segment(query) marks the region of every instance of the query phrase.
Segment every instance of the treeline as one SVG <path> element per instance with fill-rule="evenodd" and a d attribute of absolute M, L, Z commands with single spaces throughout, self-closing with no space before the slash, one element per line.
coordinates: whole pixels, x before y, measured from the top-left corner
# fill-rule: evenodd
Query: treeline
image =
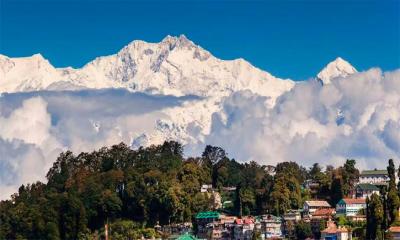
<path fill-rule="evenodd" d="M 269 213 L 280 215 L 291 209 L 301 208 L 305 200 L 314 198 L 325 199 L 334 206 L 342 197 L 348 195 L 353 189 L 359 175 L 355 160 L 347 160 L 343 167 L 336 168 L 329 166 L 324 170 L 316 163 L 309 170 L 293 162 L 285 162 L 277 164 L 275 175 L 270 175 L 268 166 L 262 166 L 255 162 L 241 163 L 227 157 L 225 151 L 219 147 L 207 146 L 201 157 L 191 158 L 183 158 L 183 146 L 173 140 L 160 145 L 132 150 L 123 143 L 89 153 L 84 152 L 76 155 L 69 151 L 60 154 L 47 174 L 47 184 L 39 182 L 21 186 L 16 194 L 10 200 L 0 201 L 0 239 L 90 239 L 108 223 L 114 228 L 114 234 L 118 234 L 118 228 L 122 231 L 130 231 L 129 236 L 133 239 L 143 235 L 154 236 L 153 226 L 192 221 L 196 213 L 212 208 L 213 198 L 200 192 L 201 184 L 212 184 L 214 188 L 222 190 L 223 187 L 236 187 L 233 198 L 235 203 L 227 211 L 234 215 L 262 214 Z M 308 180 L 318 183 L 318 187 L 310 192 L 302 186 Z M 378 215 L 376 224 L 385 228 L 390 225 L 387 220 L 380 222 Z M 399 203 L 388 203 L 385 199 L 385 211 Z M 372 209 L 368 214 L 373 214 Z"/>

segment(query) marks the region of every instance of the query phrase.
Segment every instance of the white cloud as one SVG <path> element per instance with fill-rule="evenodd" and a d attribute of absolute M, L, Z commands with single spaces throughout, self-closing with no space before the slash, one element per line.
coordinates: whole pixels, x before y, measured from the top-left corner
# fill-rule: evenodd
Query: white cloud
<path fill-rule="evenodd" d="M 15 193 L 20 185 L 40 180 L 44 180 L 44 177 L 47 171 L 48 163 L 41 149 L 32 144 L 27 144 L 19 140 L 5 140 L 0 137 L 0 199 L 8 198 L 11 194 Z"/>
<path fill-rule="evenodd" d="M 307 165 L 315 163 L 339 165 L 347 158 L 354 158 L 358 160 L 359 166 L 365 168 L 370 167 L 385 168 L 387 158 L 400 159 L 400 97 L 400 70 L 383 74 L 378 68 L 371 70 L 346 77 L 332 80 L 332 84 L 322 86 L 316 81 L 309 81 L 298 84 L 290 91 L 279 97 L 275 106 L 271 110 L 265 103 L 265 99 L 249 92 L 238 92 L 225 99 L 221 113 L 214 113 L 212 133 L 206 138 L 206 142 L 224 147 L 231 156 L 236 156 L 242 160 L 255 160 L 265 164 L 274 164 L 281 161 L 295 161 Z"/>
<path fill-rule="evenodd" d="M 51 116 L 47 113 L 46 104 L 40 97 L 36 97 L 27 100 L 23 102 L 22 106 L 11 113 L 9 117 L 0 117 L 0 125 L 3 126 L 0 130 L 0 135 L 5 139 L 19 139 L 24 141 L 24 142 L 38 145 L 42 145 L 47 139 L 51 137 L 49 132 L 51 124 Z"/>
<path fill-rule="evenodd" d="M 400 70 L 383 73 L 377 68 L 343 78 L 332 79 L 331 84 L 323 85 L 313 80 L 299 83 L 290 91 L 285 93 L 277 99 L 275 106 L 271 107 L 268 97 L 258 95 L 250 91 L 238 91 L 223 99 L 213 98 L 198 98 L 193 96 L 179 97 L 132 93 L 122 90 L 90 90 L 74 92 L 45 92 L 6 94 L 0 98 L 0 186 L 1 198 L 6 198 L 22 184 L 44 179 L 46 172 L 61 151 L 70 149 L 76 152 L 92 150 L 123 141 L 131 145 L 159 143 L 166 139 L 182 140 L 186 143 L 187 155 L 200 154 L 206 144 L 218 145 L 226 149 L 230 156 L 241 161 L 254 160 L 264 164 L 275 164 L 281 161 L 296 161 L 304 165 L 315 163 L 340 165 L 348 158 L 356 158 L 360 168 L 386 168 L 387 158 L 400 159 Z"/>

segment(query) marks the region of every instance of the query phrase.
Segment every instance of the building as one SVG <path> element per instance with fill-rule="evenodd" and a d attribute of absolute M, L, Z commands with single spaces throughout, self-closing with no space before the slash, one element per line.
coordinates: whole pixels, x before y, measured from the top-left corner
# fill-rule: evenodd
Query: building
<path fill-rule="evenodd" d="M 214 212 L 210 211 L 208 212 L 200 212 L 196 215 L 195 220 L 196 218 L 197 232 L 197 236 L 200 238 L 208 238 L 208 237 L 210 233 L 210 229 L 213 229 L 213 223 L 218 221 L 220 217 L 220 215 L 218 212 Z"/>
<path fill-rule="evenodd" d="M 282 230 L 283 226 L 282 225 L 282 219 L 279 217 L 273 216 L 275 215 L 267 214 L 269 215 L 265 215 L 261 216 L 261 221 L 260 219 L 261 227 L 261 232 L 265 237 L 267 239 L 274 238 L 274 239 L 283 237 Z"/>
<path fill-rule="evenodd" d="M 231 239 L 238 240 L 248 240 L 252 239 L 253 232 L 255 225 L 255 221 L 253 218 L 249 217 L 247 217 L 240 219 L 236 219 L 235 221 L 233 238 Z"/>
<path fill-rule="evenodd" d="M 355 197 L 358 198 L 365 198 L 369 197 L 374 193 L 378 195 L 380 194 L 379 188 L 376 186 L 372 184 L 368 183 L 361 183 L 356 186 L 356 192 Z"/>
<path fill-rule="evenodd" d="M 322 231 L 321 232 L 321 239 L 324 240 L 351 240 L 351 234 L 350 230 L 345 227 L 337 227 L 335 223 L 330 219 L 329 219 L 327 223 L 327 227 Z"/>
<path fill-rule="evenodd" d="M 222 239 L 223 237 L 223 230 L 218 228 L 213 228 L 211 231 L 210 235 L 208 235 L 212 238 L 210 239 Z"/>
<path fill-rule="evenodd" d="M 310 220 L 311 228 L 313 233 L 316 233 L 320 231 L 320 227 L 322 222 L 325 226 L 325 224 L 328 220 L 333 218 L 336 213 L 335 209 L 333 208 L 320 208 L 322 209 L 318 209 L 311 215 Z"/>
<path fill-rule="evenodd" d="M 378 170 L 374 169 L 376 170 L 366 170 L 362 171 L 359 177 L 359 183 L 367 183 L 377 185 L 387 184 L 387 183 L 389 180 L 389 178 L 387 170 Z"/>
<path fill-rule="evenodd" d="M 301 220 L 301 214 L 302 210 L 300 209 L 296 210 L 290 210 L 286 213 L 283 216 L 283 235 L 287 237 L 292 236 L 296 235 L 295 234 L 294 232 L 296 223 Z"/>
<path fill-rule="evenodd" d="M 203 184 L 201 187 L 200 191 L 203 193 L 207 192 L 212 190 L 212 185 Z"/>
<path fill-rule="evenodd" d="M 297 222 L 301 220 L 301 210 L 290 210 L 283 215 L 283 220 L 286 221 L 290 221 Z"/>
<path fill-rule="evenodd" d="M 195 240 L 199 239 L 189 233 L 185 233 L 176 238 L 176 240 Z"/>
<path fill-rule="evenodd" d="M 391 236 L 393 240 L 400 240 L 400 226 L 393 226 L 391 227 L 386 231 L 391 235 Z"/>
<path fill-rule="evenodd" d="M 353 222 L 365 222 L 366 220 L 366 215 L 362 214 L 358 214 L 353 216 L 348 216 L 347 218 Z"/>
<path fill-rule="evenodd" d="M 354 216 L 359 215 L 360 210 L 367 208 L 366 207 L 366 200 L 362 198 L 352 199 L 354 198 L 344 198 L 346 199 L 342 199 L 337 203 L 336 208 L 336 214 L 339 215 L 343 215 L 347 217 L 350 216 Z"/>
<path fill-rule="evenodd" d="M 165 225 L 161 226 L 158 224 L 154 227 L 156 231 L 164 234 L 173 235 L 171 236 L 180 235 L 186 233 L 191 232 L 191 231 L 193 227 L 191 222 L 187 222 L 183 223 L 178 223 Z"/>
<path fill-rule="evenodd" d="M 222 187 L 222 190 L 227 192 L 231 192 L 236 191 L 236 187 L 234 186 L 231 186 L 227 187 Z"/>
<path fill-rule="evenodd" d="M 317 209 L 321 209 L 331 208 L 331 206 L 327 201 L 321 200 L 312 200 L 308 201 L 305 201 L 305 202 L 303 206 L 303 215 L 305 216 L 310 215 L 316 211 Z"/>

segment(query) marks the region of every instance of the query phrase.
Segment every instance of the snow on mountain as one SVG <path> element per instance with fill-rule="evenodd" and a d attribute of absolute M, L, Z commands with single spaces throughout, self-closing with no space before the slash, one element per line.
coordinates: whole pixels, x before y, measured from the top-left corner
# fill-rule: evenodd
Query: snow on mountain
<path fill-rule="evenodd" d="M 345 77 L 352 74 L 356 73 L 357 71 L 352 65 L 343 59 L 339 57 L 338 58 L 331 62 L 324 68 L 320 71 L 317 77 L 323 84 L 329 84 L 333 78 L 340 77 Z"/>
<path fill-rule="evenodd" d="M 41 54 L 36 54 L 30 57 L 13 58 L 9 58 L 3 55 L 0 55 L 0 92 L 10 92 L 31 91 L 35 90 L 44 89 L 50 84 L 58 80 L 58 72 Z"/>
<path fill-rule="evenodd" d="M 0 92 L 8 92 L 31 91 L 47 89 L 52 90 L 60 90 L 86 88 L 125 88 L 131 91 L 136 91 L 180 96 L 185 95 L 211 96 L 220 95 L 227 95 L 232 92 L 247 89 L 259 94 L 271 97 L 271 102 L 282 93 L 290 89 L 295 83 L 290 80 L 283 80 L 275 77 L 270 74 L 255 67 L 243 59 L 229 60 L 230 61 L 220 60 L 182 35 L 178 37 L 167 36 L 159 43 L 149 43 L 142 41 L 134 41 L 123 48 L 116 54 L 97 58 L 79 69 L 67 68 L 55 68 L 45 59 L 40 55 L 23 58 L 9 58 L 5 56 L 0 56 Z"/>
<path fill-rule="evenodd" d="M 70 68 L 55 68 L 40 54 L 22 58 L 10 58 L 0 54 L 0 93 L 28 92 L 42 90 L 56 91 L 65 90 L 95 89 L 112 88 L 123 88 L 133 92 L 179 96 L 192 95 L 199 96 L 198 100 L 186 102 L 182 105 L 163 109 L 162 115 L 154 123 L 153 130 L 129 133 L 130 142 L 132 146 L 157 144 L 169 139 L 178 139 L 184 144 L 203 143 L 211 128 L 213 114 L 222 112 L 224 98 L 237 91 L 249 90 L 256 94 L 266 97 L 266 102 L 269 107 L 273 107 L 277 98 L 294 87 L 295 81 L 278 78 L 253 66 L 243 59 L 227 60 L 220 60 L 182 35 L 178 37 L 167 36 L 160 43 L 150 43 L 138 40 L 131 42 L 116 54 L 97 58 L 78 69 Z M 318 74 L 318 78 L 326 85 L 332 79 L 339 76 L 345 76 L 357 72 L 352 66 L 341 58 L 330 63 Z M 89 119 L 90 123 L 93 127 L 93 131 L 98 134 L 102 127 L 102 123 L 97 119 Z"/>

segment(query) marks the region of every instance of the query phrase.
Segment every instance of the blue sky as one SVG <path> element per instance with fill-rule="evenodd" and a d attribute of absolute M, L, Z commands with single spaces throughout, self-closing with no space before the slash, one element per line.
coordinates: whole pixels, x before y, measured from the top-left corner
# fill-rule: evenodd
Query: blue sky
<path fill-rule="evenodd" d="M 321 1 L 302 0 L 272 1 L 199 1 L 171 1 L 85 0 L 81 1 L 49 0 L 0 0 L 0 53 L 14 57 L 42 53 L 54 65 L 58 67 L 70 66 L 79 67 L 98 56 L 112 54 L 116 52 L 132 40 L 139 39 L 152 42 L 158 42 L 168 34 L 173 35 L 185 34 L 191 40 L 223 59 L 244 58 L 254 65 L 280 77 L 296 79 L 304 79 L 315 75 L 324 65 L 338 56 L 342 57 L 352 63 L 357 69 L 362 70 L 377 66 L 385 70 L 392 70 L 400 67 L 400 1 L 379 0 Z"/>

